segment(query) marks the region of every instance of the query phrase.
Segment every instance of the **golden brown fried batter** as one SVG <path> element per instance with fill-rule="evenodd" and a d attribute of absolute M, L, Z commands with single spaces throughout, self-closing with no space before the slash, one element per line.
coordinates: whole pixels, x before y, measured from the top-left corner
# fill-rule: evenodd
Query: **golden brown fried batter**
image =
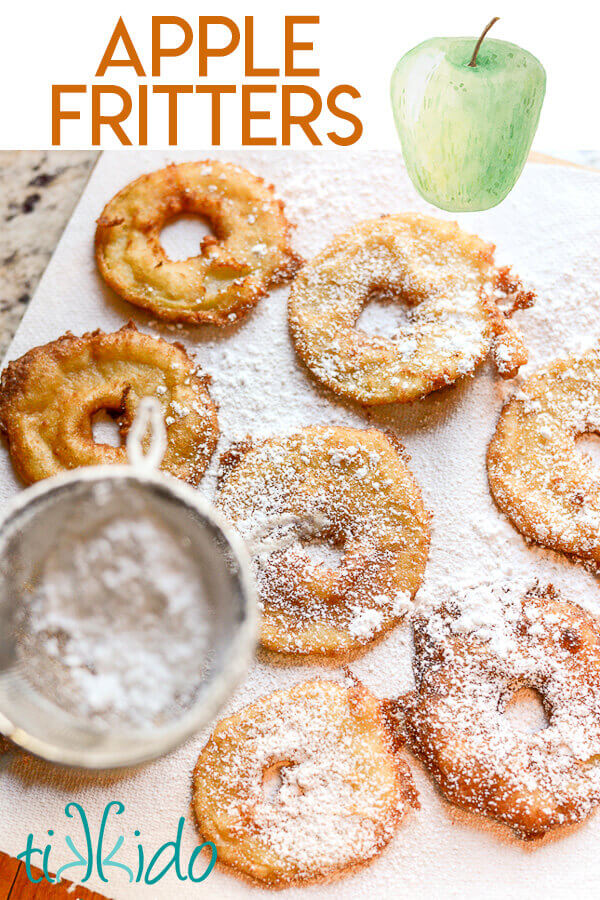
<path fill-rule="evenodd" d="M 275 198 L 273 187 L 239 166 L 214 160 L 176 165 L 142 176 L 119 192 L 107 205 L 98 221 L 96 235 L 96 259 L 104 279 L 123 298 L 167 320 L 190 323 L 230 324 L 248 312 L 269 289 L 293 277 L 302 260 L 291 249 L 289 237 L 290 227 L 284 214 L 282 202 Z M 160 242 L 160 232 L 167 222 L 182 214 L 197 214 L 209 220 L 217 236 L 203 239 L 199 255 L 182 261 L 170 261 Z"/>
<path fill-rule="evenodd" d="M 386 845 L 410 807 L 419 805 L 411 774 L 395 749 L 379 701 L 359 683 L 343 684 L 330 681 L 311 681 L 269 695 L 219 723 L 199 757 L 193 776 L 193 806 L 202 837 L 215 843 L 220 862 L 267 885 L 276 886 L 319 880 L 367 862 Z"/>
<path fill-rule="evenodd" d="M 424 763 L 449 801 L 467 809 L 487 815 L 512 828 L 521 838 L 534 839 L 559 826 L 583 820 L 600 801 L 600 628 L 598 620 L 571 602 L 562 601 L 550 587 L 544 591 L 535 588 L 523 597 L 501 592 L 495 597 L 482 598 L 486 608 L 483 618 L 470 608 L 448 604 L 426 619 L 420 619 L 415 629 L 417 691 L 399 701 L 400 717 L 408 744 Z M 541 696 L 548 720 L 547 727 L 533 733 L 517 730 L 502 715 L 516 692 L 524 687 L 536 690 Z M 494 615 L 498 619 L 491 629 L 487 626 Z"/>
<path fill-rule="evenodd" d="M 473 373 L 491 349 L 500 375 L 512 378 L 528 356 L 519 336 L 508 328 L 505 316 L 534 302 L 534 294 L 523 291 L 519 280 L 494 265 L 494 247 L 458 228 L 458 224 L 409 213 L 362 222 L 337 238 L 301 270 L 292 287 L 289 304 L 289 323 L 297 352 L 314 375 L 335 392 L 367 405 L 411 401 Z M 366 335 L 356 327 L 361 311 L 373 296 L 406 303 L 410 319 L 393 338 Z M 502 296 L 511 303 L 504 313 L 496 304 Z"/>
<path fill-rule="evenodd" d="M 196 366 L 183 347 L 142 333 L 130 324 L 114 333 L 94 332 L 78 337 L 69 333 L 48 344 L 34 348 L 19 359 L 8 364 L 2 375 L 0 386 L 0 427 L 7 440 L 13 464 L 23 481 L 30 483 L 80 466 L 127 463 L 126 448 L 96 443 L 92 431 L 93 416 L 101 410 L 106 410 L 116 418 L 124 439 L 142 396 L 157 396 L 164 409 L 168 448 L 160 468 L 192 484 L 198 484 L 215 448 L 218 435 L 217 412 L 207 390 L 207 379 L 198 374 Z"/>
<path fill-rule="evenodd" d="M 600 482 L 591 456 L 577 451 L 576 438 L 587 432 L 597 432 L 600 427 L 600 350 L 596 348 L 580 356 L 557 361 L 531 377 L 507 404 L 503 410 L 488 451 L 487 463 L 490 488 L 497 505 L 523 534 L 540 544 L 584 560 L 595 569 L 600 568 Z"/>
<path fill-rule="evenodd" d="M 429 546 L 429 521 L 416 480 L 386 436 L 379 430 L 313 426 L 290 436 L 269 439 L 230 456 L 217 503 L 248 543 L 256 570 L 262 614 L 261 644 L 272 651 L 307 654 L 338 655 L 362 648 L 375 638 L 398 623 L 408 610 L 423 577 Z"/>

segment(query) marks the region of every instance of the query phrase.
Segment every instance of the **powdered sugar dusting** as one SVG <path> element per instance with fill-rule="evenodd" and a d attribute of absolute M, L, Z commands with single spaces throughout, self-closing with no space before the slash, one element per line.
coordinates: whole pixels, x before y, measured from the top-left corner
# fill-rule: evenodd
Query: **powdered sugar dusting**
<path fill-rule="evenodd" d="M 552 589 L 535 587 L 524 594 L 513 585 L 503 586 L 492 583 L 475 585 L 469 593 L 448 590 L 449 597 L 420 618 L 416 626 L 416 652 L 417 694 L 408 700 L 403 714 L 409 742 L 431 768 L 434 776 L 449 799 L 511 825 L 521 836 L 536 837 L 557 826 L 583 820 L 600 800 L 600 646 L 596 621 L 586 616 L 577 605 L 564 602 Z M 528 735 L 506 725 L 501 714 L 519 687 L 535 688 L 540 693 L 548 714 L 547 727 Z"/>
<path fill-rule="evenodd" d="M 297 350 L 315 376 L 342 395 L 370 403 L 415 399 L 474 371 L 489 350 L 498 320 L 506 327 L 494 306 L 494 295 L 503 286 L 510 289 L 517 303 L 530 304 L 535 296 L 523 293 L 518 279 L 493 269 L 493 247 L 436 218 L 396 215 L 365 221 L 336 238 L 301 270 L 292 287 L 289 306 L 290 327 Z M 360 314 L 373 295 L 408 305 L 408 312 L 395 334 L 368 336 L 355 325 Z M 504 348 L 506 358 L 497 360 L 502 369 L 517 366 L 518 339 L 513 335 Z"/>
<path fill-rule="evenodd" d="M 525 584 L 553 582 L 566 598 L 600 611 L 597 581 L 592 575 L 555 553 L 530 546 L 495 507 L 486 484 L 485 453 L 503 402 L 521 380 L 503 383 L 486 363 L 474 378 L 411 405 L 365 411 L 336 399 L 312 380 L 295 356 L 287 330 L 286 301 L 289 288 L 282 287 L 263 299 L 244 323 L 217 331 L 163 328 L 135 311 L 135 319 L 144 329 L 180 339 L 195 352 L 204 372 L 212 375 L 211 395 L 219 402 L 220 444 L 200 491 L 213 496 L 219 453 L 248 434 L 267 437 L 317 423 L 388 427 L 406 446 L 427 507 L 433 511 L 431 548 L 423 587 L 443 601 L 451 584 L 478 585 L 484 573 L 499 584 L 522 576 Z M 411 762 L 423 808 L 398 833 L 382 856 L 350 878 L 303 890 L 303 895 L 348 900 L 363 896 L 386 900 L 400 890 L 412 897 L 447 896 L 450 890 L 471 898 L 556 897 L 585 892 L 598 872 L 599 816 L 592 816 L 583 826 L 531 852 L 520 842 L 447 805 L 418 764 Z M 523 377 L 561 353 L 577 352 L 600 339 L 600 246 L 597 238 L 600 177 L 548 166 L 528 166 L 511 195 L 498 207 L 486 212 L 455 217 L 463 228 L 497 244 L 497 263 L 510 265 L 539 296 L 535 307 L 514 315 L 531 355 Z M 272 180 L 286 204 L 286 215 L 298 226 L 292 236 L 294 248 L 308 259 L 358 220 L 412 209 L 444 217 L 444 213 L 426 206 L 412 189 L 398 155 L 387 153 L 251 151 L 217 153 Z M 107 200 L 127 182 L 172 160 L 208 157 L 213 152 L 179 153 L 103 154 L 58 252 L 26 314 L 10 354 L 13 358 L 69 329 L 78 334 L 95 327 L 116 329 L 133 310 L 108 298 L 90 260 L 95 220 Z M 118 794 L 154 845 L 173 838 L 173 824 L 189 804 L 189 783 L 186 777 L 208 735 L 204 735 L 130 780 L 120 780 Z M 37 826 L 41 834 L 49 821 L 58 829 L 63 818 L 64 790 L 29 782 L 26 792 L 18 772 L 6 771 L 0 783 L 2 848 L 16 854 L 22 850 L 27 832 Z M 350 667 L 378 696 L 397 696 L 413 687 L 411 629 L 403 623 Z M 314 677 L 323 677 L 323 667 L 303 665 L 283 669 L 258 661 L 230 704 L 229 712 L 271 691 Z M 211 892 L 228 899 L 248 896 L 249 887 L 225 872 L 214 871 L 208 882 Z M 156 897 L 196 898 L 198 887 L 164 880 L 152 889 Z M 98 820 L 115 787 L 86 792 L 86 810 Z M 0 457 L 0 497 L 18 490 L 8 459 Z M 124 885 L 123 896 L 143 900 L 148 886 Z M 197 841 L 191 822 L 186 829 L 185 844 L 190 853 Z M 160 792 L 161 816 L 156 816 L 157 784 L 169 786 Z"/>
<path fill-rule="evenodd" d="M 267 880 L 290 877 L 313 878 L 371 858 L 390 839 L 400 818 L 408 811 L 412 790 L 410 776 L 397 767 L 386 730 L 380 720 L 376 701 L 348 679 L 346 684 L 314 681 L 287 692 L 278 692 L 244 711 L 240 721 L 225 721 L 201 758 L 195 780 L 195 803 L 201 828 L 206 817 L 211 824 L 207 832 L 228 844 L 233 862 L 247 872 L 248 858 L 270 873 Z M 235 838 L 245 841 L 243 854 L 236 854 Z"/>
<path fill-rule="evenodd" d="M 429 537 L 428 517 L 423 507 L 415 481 L 391 443 L 379 431 L 338 428 L 308 428 L 286 438 L 268 440 L 255 446 L 243 447 L 224 457 L 223 483 L 217 503 L 248 543 L 255 567 L 264 626 L 263 639 L 270 648 L 294 652 L 343 653 L 362 644 L 395 623 L 410 609 L 410 602 L 420 584 L 426 560 Z M 313 552 L 318 546 L 329 551 L 324 555 Z"/>
<path fill-rule="evenodd" d="M 545 545 L 582 559 L 596 571 L 600 565 L 600 476 L 590 456 L 579 453 L 576 438 L 599 429 L 600 409 L 600 349 L 595 347 L 581 355 L 559 360 L 536 374 L 519 389 L 503 413 L 491 446 L 488 464 L 491 487 L 498 504 L 527 536 Z"/>

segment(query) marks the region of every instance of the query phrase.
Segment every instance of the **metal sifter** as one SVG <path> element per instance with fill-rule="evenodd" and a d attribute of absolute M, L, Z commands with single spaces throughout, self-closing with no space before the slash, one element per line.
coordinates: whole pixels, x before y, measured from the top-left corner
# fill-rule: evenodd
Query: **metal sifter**
<path fill-rule="evenodd" d="M 20 747 L 52 762 L 87 768 L 108 769 L 138 764 L 169 752 L 210 721 L 248 667 L 254 651 L 257 629 L 257 609 L 250 563 L 243 542 L 199 491 L 157 470 L 165 450 L 166 436 L 160 403 L 154 398 L 143 398 L 127 438 L 128 465 L 84 468 L 37 483 L 9 501 L 0 520 L 0 732 Z M 29 635 L 36 628 L 35 599 L 44 589 L 45 563 L 65 529 L 88 531 L 120 511 L 131 517 L 141 508 L 167 528 L 194 574 L 203 604 L 194 621 L 201 619 L 204 652 L 200 652 L 185 697 L 170 714 L 146 722 L 112 721 L 109 725 L 83 712 L 77 702 L 61 703 L 52 683 L 54 669 L 31 650 Z M 165 658 L 165 666 L 177 667 L 184 647 L 172 646 L 172 658 Z M 115 640 L 120 637 L 120 612 L 117 608 L 113 624 Z M 136 618 L 124 603 L 129 629 L 136 629 Z M 55 654 L 60 665 L 64 667 L 58 632 Z M 195 656 L 187 652 L 188 667 Z M 165 611 L 165 632 L 170 624 Z M 82 592 L 82 609 L 87 598 Z"/>

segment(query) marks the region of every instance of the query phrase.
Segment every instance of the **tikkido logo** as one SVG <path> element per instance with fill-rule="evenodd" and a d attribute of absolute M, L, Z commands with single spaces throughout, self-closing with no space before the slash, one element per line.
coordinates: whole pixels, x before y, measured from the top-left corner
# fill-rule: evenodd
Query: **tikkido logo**
<path fill-rule="evenodd" d="M 181 843 L 186 820 L 183 816 L 179 819 L 175 838 L 159 846 L 150 858 L 140 840 L 141 833 L 139 829 L 134 830 L 137 861 L 133 867 L 123 860 L 126 855 L 124 834 L 119 834 L 109 839 L 106 832 L 111 812 L 117 817 L 124 813 L 125 807 L 121 801 L 110 801 L 104 808 L 97 836 L 93 837 L 86 812 L 80 803 L 72 802 L 67 804 L 64 811 L 67 818 L 80 821 L 83 835 L 78 838 L 80 849 L 71 835 L 67 834 L 63 839 L 72 858 L 59 866 L 54 877 L 49 872 L 53 868 L 52 855 L 55 850 L 51 841 L 46 842 L 44 848 L 35 846 L 33 832 L 28 835 L 25 849 L 16 857 L 24 863 L 29 882 L 38 883 L 45 881 L 51 884 L 59 884 L 64 873 L 78 884 L 84 885 L 95 873 L 102 882 L 108 883 L 110 874 L 123 873 L 131 883 L 155 884 L 171 871 L 179 881 L 203 882 L 211 873 L 218 857 L 215 843 L 208 841 L 196 846 L 185 864 Z M 42 874 L 38 877 L 33 867 L 41 867 Z M 54 830 L 50 829 L 46 832 L 51 839 L 54 835 Z"/>

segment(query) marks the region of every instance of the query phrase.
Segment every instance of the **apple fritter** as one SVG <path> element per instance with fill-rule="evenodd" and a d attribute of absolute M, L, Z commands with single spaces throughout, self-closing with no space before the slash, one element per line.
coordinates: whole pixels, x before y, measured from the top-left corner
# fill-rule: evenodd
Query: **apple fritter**
<path fill-rule="evenodd" d="M 192 484 L 198 483 L 214 451 L 218 435 L 217 411 L 208 391 L 208 378 L 200 374 L 196 365 L 182 346 L 140 332 L 130 323 L 113 334 L 96 330 L 80 337 L 68 333 L 49 343 L 32 349 L 19 359 L 8 364 L 2 375 L 0 385 L 0 428 L 7 440 L 13 465 L 24 482 L 31 483 L 79 466 L 128 463 L 124 441 L 142 397 L 154 395 L 163 406 L 167 436 L 167 446 L 161 469 Z M 117 447 L 94 441 L 93 418 L 102 409 L 114 417 L 120 427 L 122 446 Z"/>
<path fill-rule="evenodd" d="M 399 623 L 412 606 L 412 600 L 422 581 L 429 549 L 430 526 L 419 487 L 399 452 L 384 433 L 375 429 L 313 426 L 291 435 L 272 438 L 225 456 L 222 484 L 217 503 L 248 544 L 255 569 L 262 612 L 261 641 L 264 647 L 275 652 L 337 656 L 364 649 L 370 642 Z"/>
<path fill-rule="evenodd" d="M 528 357 L 520 336 L 508 327 L 507 318 L 515 309 L 532 305 L 534 298 L 508 270 L 494 267 L 494 246 L 462 231 L 457 224 L 407 212 L 362 222 L 336 239 L 301 270 L 293 284 L 289 302 L 289 324 L 297 352 L 312 373 L 332 391 L 367 405 L 412 401 L 472 373 L 491 350 L 498 370 L 503 377 L 513 377 Z M 374 297 L 402 302 L 408 307 L 407 320 L 392 337 L 369 336 L 356 326 L 362 309 Z M 503 310 L 497 305 L 501 297 L 508 301 Z"/>
<path fill-rule="evenodd" d="M 410 770 L 397 753 L 381 703 L 357 681 L 349 685 L 331 681 L 311 681 L 266 696 L 218 724 L 198 758 L 193 777 L 193 807 L 202 838 L 215 842 L 219 862 L 268 886 L 280 886 L 322 880 L 368 862 L 387 844 L 410 808 L 419 805 Z"/>
<path fill-rule="evenodd" d="M 98 221 L 96 235 L 96 258 L 102 277 L 121 297 L 163 319 L 190 324 L 207 323 L 218 325 L 231 324 L 248 312 L 269 289 L 293 277 L 302 260 L 290 249 L 290 227 L 283 211 L 283 203 L 275 197 L 274 188 L 239 166 L 215 160 L 177 164 L 142 176 L 125 187 L 108 203 Z M 182 214 L 197 214 L 209 220 L 216 234 L 202 240 L 199 255 L 179 261 L 169 259 L 160 241 L 161 229 L 171 220 Z"/>

